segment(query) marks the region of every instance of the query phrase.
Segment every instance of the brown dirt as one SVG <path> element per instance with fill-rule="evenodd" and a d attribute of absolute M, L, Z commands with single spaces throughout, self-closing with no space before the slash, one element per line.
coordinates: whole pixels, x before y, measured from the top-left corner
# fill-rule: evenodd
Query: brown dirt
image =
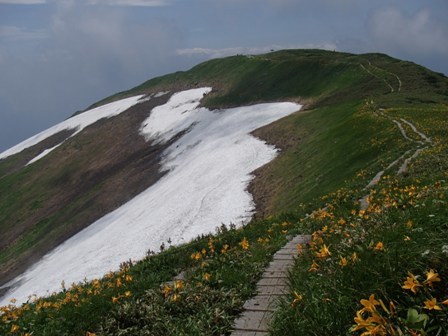
<path fill-rule="evenodd" d="M 263 218 L 269 215 L 273 212 L 273 201 L 279 189 L 278 182 L 275 178 L 273 172 L 277 160 L 283 153 L 296 147 L 302 140 L 301 136 L 291 131 L 289 127 L 285 127 L 285 123 L 289 122 L 284 118 L 275 122 L 258 129 L 251 134 L 267 143 L 274 146 L 281 151 L 278 156 L 273 160 L 265 165 L 257 169 L 252 173 L 255 177 L 250 183 L 247 190 L 252 194 L 254 201 L 256 210 L 255 215 L 256 218 Z M 302 109 L 297 113 L 306 113 L 311 110 L 312 102 L 310 101 L 300 102 L 298 99 L 296 102 L 303 105 Z"/>
<path fill-rule="evenodd" d="M 19 156 L 10 157 L 0 160 L 2 167 L 0 171 L 0 179 L 7 175 L 11 174 L 18 171 L 28 163 L 32 159 L 38 155 L 46 149 L 51 148 L 62 142 L 75 132 L 74 128 L 73 130 L 64 130 L 55 134 L 52 136 L 47 138 L 35 145 L 22 151 Z"/>
<path fill-rule="evenodd" d="M 11 216 L 9 223 L 2 223 L 3 230 L 0 240 L 0 251 L 13 247 L 25 234 L 42 225 L 41 236 L 33 246 L 17 257 L 1 265 L 0 272 L 0 286 L 21 273 L 51 250 L 98 219 L 122 205 L 153 184 L 161 178 L 160 165 L 161 153 L 171 144 L 157 145 L 146 142 L 139 132 L 142 123 L 153 107 L 165 103 L 170 96 L 167 95 L 135 106 L 116 117 L 101 120 L 67 141 L 41 161 L 35 162 L 35 168 L 24 179 L 18 182 L 17 188 L 30 187 L 31 195 L 22 196 L 22 208 L 31 210 Z M 61 134 L 44 143 L 29 149 L 20 162 L 27 162 L 44 148 L 53 146 L 63 139 L 69 133 Z M 35 209 L 28 203 L 37 198 L 44 197 L 40 206 Z M 33 191 L 33 184 L 41 185 L 45 195 L 36 195 Z M 51 223 L 45 226 L 43 222 L 49 219 Z"/>

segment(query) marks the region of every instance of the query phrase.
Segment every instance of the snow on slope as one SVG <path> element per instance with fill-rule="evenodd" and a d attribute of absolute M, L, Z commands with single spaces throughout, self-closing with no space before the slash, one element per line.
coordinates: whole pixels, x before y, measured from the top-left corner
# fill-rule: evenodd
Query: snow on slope
<path fill-rule="evenodd" d="M 43 295 L 59 289 L 62 279 L 66 284 L 103 276 L 108 271 L 117 269 L 120 263 L 125 260 L 142 258 L 148 249 L 158 251 L 161 243 L 169 238 L 176 244 L 186 242 L 201 234 L 211 232 L 222 223 L 240 225 L 250 220 L 254 207 L 251 195 L 245 190 L 252 177 L 249 173 L 276 157 L 276 149 L 248 134 L 253 130 L 299 110 L 301 106 L 293 103 L 282 103 L 262 104 L 224 110 L 212 111 L 198 107 L 200 100 L 210 89 L 205 88 L 185 91 L 173 95 L 167 104 L 155 108 L 142 126 L 141 132 L 148 138 L 166 141 L 179 132 L 187 132 L 167 149 L 163 162 L 164 169 L 170 171 L 154 185 L 121 207 L 100 219 L 67 241 L 45 257 L 30 270 L 14 281 L 17 287 L 6 295 L 0 304 L 6 304 L 12 296 L 22 302 L 31 294 Z"/>
<path fill-rule="evenodd" d="M 1 153 L 0 154 L 0 159 L 2 159 L 17 153 L 36 144 L 57 133 L 64 130 L 77 129 L 71 136 L 73 136 L 80 132 L 85 128 L 101 119 L 115 116 L 123 112 L 139 102 L 143 95 L 133 97 L 127 98 L 104 105 L 87 111 L 72 117 L 32 137 Z M 48 154 L 53 150 L 60 145 L 60 144 L 48 149 L 47 149 L 30 161 L 28 164 L 34 162 Z"/>

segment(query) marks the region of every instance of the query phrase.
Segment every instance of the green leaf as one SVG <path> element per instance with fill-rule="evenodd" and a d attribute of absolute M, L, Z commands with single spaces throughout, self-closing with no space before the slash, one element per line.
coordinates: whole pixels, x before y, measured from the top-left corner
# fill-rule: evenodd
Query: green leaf
<path fill-rule="evenodd" d="M 428 318 L 429 317 L 425 314 L 419 314 L 417 310 L 410 308 L 408 311 L 407 316 L 406 323 L 410 328 L 415 329 L 423 329 L 426 325 Z"/>

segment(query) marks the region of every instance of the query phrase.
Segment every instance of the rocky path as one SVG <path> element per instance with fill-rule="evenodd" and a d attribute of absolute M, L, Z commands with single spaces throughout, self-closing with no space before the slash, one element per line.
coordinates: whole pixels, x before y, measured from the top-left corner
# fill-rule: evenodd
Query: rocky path
<path fill-rule="evenodd" d="M 300 244 L 305 245 L 310 239 L 310 235 L 298 235 L 293 238 L 282 248 L 274 255 L 273 259 L 269 265 L 265 270 L 261 278 L 257 284 L 257 292 L 256 296 L 248 300 L 243 306 L 244 310 L 238 319 L 234 322 L 233 329 L 231 336 L 255 336 L 268 335 L 268 331 L 269 323 L 279 299 L 283 295 L 288 291 L 287 280 L 289 268 L 293 265 L 298 252 L 297 245 Z"/>

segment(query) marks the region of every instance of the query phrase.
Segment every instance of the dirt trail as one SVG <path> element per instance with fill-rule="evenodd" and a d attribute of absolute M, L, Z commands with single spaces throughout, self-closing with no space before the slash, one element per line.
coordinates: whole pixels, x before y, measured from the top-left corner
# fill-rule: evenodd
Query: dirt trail
<path fill-rule="evenodd" d="M 285 274 L 294 263 L 294 259 L 297 255 L 296 247 L 298 243 L 306 243 L 310 238 L 305 235 L 298 235 L 274 255 L 274 260 L 264 272 L 262 278 L 257 285 L 257 295 L 244 303 L 244 310 L 240 317 L 235 320 L 231 336 L 251 336 L 268 335 L 268 327 L 279 298 L 288 290 Z M 388 119 L 392 122 L 396 124 L 403 138 L 415 144 L 416 150 L 409 150 L 392 162 L 383 170 L 377 173 L 364 188 L 366 191 L 379 183 L 385 172 L 404 160 L 403 164 L 398 169 L 397 174 L 401 174 L 405 172 L 410 161 L 416 158 L 426 147 L 420 147 L 425 144 L 432 145 L 431 139 L 421 132 L 410 122 L 404 119 L 396 120 L 384 114 L 384 110 L 380 108 L 376 111 L 377 115 Z M 371 75 L 384 81 L 389 88 L 392 94 L 395 90 L 389 82 L 384 78 L 379 77 L 373 73 L 361 64 L 362 69 Z M 415 140 L 408 136 L 402 123 L 408 125 L 414 133 L 418 135 L 423 141 Z M 359 199 L 361 211 L 368 209 L 368 202 L 369 192 L 366 195 Z M 402 83 L 398 75 L 376 67 L 375 68 L 388 73 L 397 78 L 398 84 L 397 92 L 401 92 Z M 374 67 L 374 66 L 369 62 L 369 66 Z"/>
<path fill-rule="evenodd" d="M 396 78 L 398 83 L 398 86 L 396 90 L 397 92 L 401 92 L 402 84 L 400 77 L 396 74 L 381 68 L 373 65 L 372 64 L 369 60 L 367 60 L 369 67 L 370 67 L 379 71 L 380 72 L 386 73 Z M 390 93 L 394 93 L 395 89 L 387 79 L 374 73 L 362 64 L 360 64 L 361 68 L 365 71 L 372 76 L 381 80 L 389 87 L 390 91 Z"/>
<path fill-rule="evenodd" d="M 386 115 L 383 108 L 379 108 L 376 112 L 376 114 L 388 119 L 395 124 L 396 124 L 403 138 L 410 142 L 415 144 L 415 150 L 410 150 L 406 152 L 398 158 L 389 164 L 387 168 L 377 173 L 364 189 L 367 190 L 379 183 L 386 170 L 389 170 L 400 162 L 403 161 L 402 165 L 398 168 L 397 175 L 405 173 L 411 160 L 415 159 L 420 153 L 430 145 L 433 145 L 432 140 L 416 128 L 416 126 L 409 121 L 402 118 L 398 120 Z M 368 59 L 367 61 L 370 67 L 375 68 L 382 72 L 385 72 L 393 76 L 397 79 L 398 85 L 397 92 L 401 92 L 402 86 L 402 82 L 399 76 L 396 74 L 372 65 Z M 364 66 L 365 65 L 361 64 L 362 69 L 374 77 L 383 80 L 390 89 L 390 93 L 394 93 L 395 91 L 391 84 L 386 79 L 375 74 Z M 361 209 L 364 210 L 368 208 L 368 194 L 359 199 Z M 404 123 L 411 128 L 412 132 L 416 134 L 421 140 L 415 140 L 410 137 L 403 126 Z M 413 155 L 409 154 L 413 152 Z"/>
<path fill-rule="evenodd" d="M 433 144 L 430 138 L 423 133 L 418 130 L 415 125 L 408 121 L 402 118 L 399 120 L 394 119 L 384 114 L 384 109 L 378 109 L 377 114 L 383 117 L 388 119 L 392 122 L 396 124 L 403 138 L 412 143 L 416 145 L 416 150 L 409 150 L 405 152 L 405 153 L 388 165 L 386 169 L 381 171 L 376 174 L 374 178 L 370 181 L 364 189 L 369 189 L 379 183 L 384 173 L 403 160 L 404 160 L 397 172 L 397 175 L 405 173 L 407 171 L 409 163 L 419 155 L 424 149 L 428 148 L 428 146 Z M 408 125 L 414 133 L 418 135 L 422 140 L 415 140 L 408 136 L 407 132 L 404 128 L 402 122 Z M 360 205 L 360 210 L 366 210 L 368 207 L 368 194 L 359 199 Z M 412 156 L 409 154 L 413 152 Z"/>

